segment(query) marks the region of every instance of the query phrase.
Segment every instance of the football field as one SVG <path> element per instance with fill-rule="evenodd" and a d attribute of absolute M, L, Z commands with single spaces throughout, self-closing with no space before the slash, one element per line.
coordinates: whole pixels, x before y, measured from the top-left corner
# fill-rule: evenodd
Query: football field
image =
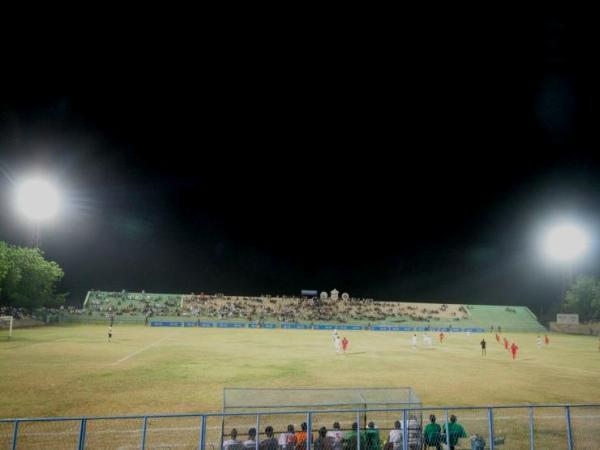
<path fill-rule="evenodd" d="M 431 349 L 424 346 L 421 332 L 416 350 L 411 347 L 411 333 L 357 331 L 339 333 L 350 341 L 348 354 L 336 354 L 331 331 L 317 331 L 246 329 L 162 328 L 114 325 L 112 342 L 108 343 L 106 326 L 74 325 L 15 330 L 12 340 L 0 340 L 0 417 L 29 417 L 204 412 L 221 411 L 223 387 L 379 387 L 412 386 L 425 405 L 472 405 L 546 403 L 600 403 L 600 354 L 596 337 L 550 334 L 550 345 L 537 348 L 535 334 L 506 334 L 508 340 L 517 342 L 519 349 L 516 361 L 495 339 L 493 334 L 448 334 L 441 345 L 435 333 Z M 480 341 L 483 336 L 488 343 L 487 356 L 481 356 Z"/>

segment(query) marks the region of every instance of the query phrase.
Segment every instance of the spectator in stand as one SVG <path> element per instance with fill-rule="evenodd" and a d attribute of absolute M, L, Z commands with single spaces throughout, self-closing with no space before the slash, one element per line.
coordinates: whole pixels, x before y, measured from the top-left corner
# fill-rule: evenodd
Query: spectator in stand
<path fill-rule="evenodd" d="M 425 449 L 431 446 L 435 446 L 436 450 L 442 450 L 441 439 L 442 433 L 440 425 L 436 423 L 436 416 L 432 414 L 429 418 L 430 418 L 430 423 L 425 427 L 424 434 L 424 439 Z"/>
<path fill-rule="evenodd" d="M 420 430 L 420 426 L 414 415 L 410 415 L 407 422 L 408 430 L 408 445 L 410 450 L 418 450 L 421 446 L 419 440 Z"/>
<path fill-rule="evenodd" d="M 354 422 L 352 425 L 352 431 L 346 434 L 344 442 L 344 450 L 355 450 L 357 447 L 357 440 L 360 439 L 360 448 L 365 448 L 365 438 L 364 433 L 359 433 L 358 427 L 358 423 Z"/>
<path fill-rule="evenodd" d="M 314 443 L 314 450 L 333 450 L 334 446 L 334 442 L 333 438 L 327 435 L 327 430 L 324 426 L 319 429 L 318 436 Z"/>
<path fill-rule="evenodd" d="M 225 441 L 223 444 L 223 450 L 240 450 L 243 446 L 242 442 L 238 440 L 237 439 L 237 433 L 238 433 L 236 428 L 233 428 L 230 433 L 230 439 Z"/>
<path fill-rule="evenodd" d="M 336 450 L 342 450 L 342 444 L 344 437 L 342 431 L 341 431 L 339 422 L 335 422 L 333 425 L 333 429 L 328 431 L 327 432 L 327 436 L 332 438 L 333 440 L 333 449 Z"/>
<path fill-rule="evenodd" d="M 296 445 L 296 449 L 298 450 L 302 449 L 306 449 L 307 431 L 307 425 L 304 421 L 301 425 L 301 431 L 299 431 L 295 433 Z"/>
<path fill-rule="evenodd" d="M 450 415 L 450 422 L 444 426 L 444 430 L 448 429 L 448 439 L 450 446 L 450 450 L 455 450 L 455 446 L 456 446 L 460 438 L 464 438 L 468 436 L 467 435 L 463 427 L 458 422 L 457 424 L 457 419 L 455 415 Z"/>
<path fill-rule="evenodd" d="M 249 450 L 250 449 L 254 449 L 256 446 L 256 429 L 251 427 L 248 431 L 248 439 L 243 443 L 245 448 Z"/>
<path fill-rule="evenodd" d="M 393 446 L 393 450 L 398 450 L 402 449 L 403 443 L 403 438 L 402 425 L 400 421 L 396 421 L 394 425 L 394 429 L 390 431 L 388 439 L 388 443 L 391 443 Z"/>
<path fill-rule="evenodd" d="M 281 433 L 278 441 L 280 449 L 287 450 L 291 450 L 295 448 L 296 440 L 294 431 L 294 426 L 290 423 L 287 428 L 287 432 Z"/>
<path fill-rule="evenodd" d="M 260 450 L 278 450 L 278 443 L 277 439 L 273 437 L 273 427 L 268 425 L 265 429 L 265 433 L 266 437 L 264 440 L 260 442 L 260 447 L 259 445 Z"/>
<path fill-rule="evenodd" d="M 379 432 L 379 430 L 375 428 L 375 424 L 371 421 L 368 425 L 365 435 L 366 443 L 366 450 L 381 450 L 381 442 Z"/>

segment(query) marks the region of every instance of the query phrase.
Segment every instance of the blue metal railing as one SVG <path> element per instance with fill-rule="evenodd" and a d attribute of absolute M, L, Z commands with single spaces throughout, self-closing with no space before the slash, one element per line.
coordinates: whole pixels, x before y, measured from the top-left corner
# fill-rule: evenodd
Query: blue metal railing
<path fill-rule="evenodd" d="M 297 411 L 239 413 L 202 413 L 117 416 L 36 418 L 0 419 L 0 448 L 18 449 L 22 443 L 26 448 L 37 446 L 27 439 L 41 435 L 45 437 L 44 446 L 56 448 L 71 448 L 58 440 L 61 435 L 77 436 L 75 448 L 82 450 L 86 448 L 90 427 L 101 421 L 141 421 L 140 427 L 132 430 L 119 430 L 118 433 L 141 433 L 141 439 L 134 447 L 144 449 L 148 446 L 149 420 L 158 421 L 162 419 L 199 419 L 190 430 L 195 431 L 197 448 L 201 450 L 218 450 L 215 445 L 220 446 L 220 436 L 217 442 L 214 432 L 210 443 L 207 428 L 208 419 L 218 419 L 247 418 L 252 420 L 251 424 L 256 427 L 257 437 L 252 445 L 257 450 L 259 446 L 261 422 L 265 427 L 277 417 L 284 418 L 295 415 L 306 421 L 309 432 L 306 441 L 306 450 L 315 449 L 315 442 L 312 433 L 318 432 L 317 418 L 322 420 L 325 415 L 344 415 L 356 421 L 358 428 L 356 435 L 356 450 L 368 450 L 360 448 L 362 435 L 365 430 L 360 424 L 361 417 L 383 413 L 390 413 L 401 420 L 402 428 L 402 440 L 400 444 L 403 450 L 408 450 L 416 446 L 423 448 L 422 431 L 424 427 L 421 421 L 415 430 L 415 434 L 410 433 L 412 417 L 435 411 L 441 411 L 445 417 L 443 439 L 449 447 L 451 443 L 451 433 L 449 432 L 450 412 L 460 412 L 473 411 L 482 413 L 481 417 L 472 420 L 480 420 L 487 425 L 488 447 L 493 450 L 497 447 L 496 419 L 501 411 L 520 410 L 526 412 L 523 416 L 528 428 L 527 432 L 517 436 L 514 429 L 503 429 L 502 442 L 509 437 L 505 435 L 513 432 L 513 438 L 521 442 L 520 449 L 527 440 L 531 450 L 535 450 L 538 432 L 544 438 L 553 437 L 552 448 L 562 448 L 570 450 L 574 448 L 592 448 L 600 443 L 600 431 L 596 425 L 600 416 L 600 404 L 546 404 L 544 405 L 507 405 L 474 407 L 462 406 L 360 409 L 301 410 Z M 46 428 L 39 432 L 32 432 L 32 428 L 40 424 L 58 424 L 62 422 L 78 423 L 79 432 L 50 432 Z M 588 446 L 576 442 L 572 419 L 573 414 L 590 421 L 582 424 L 580 433 L 587 433 L 580 439 L 587 439 Z M 552 422 L 547 429 L 537 430 L 534 424 L 534 412 L 537 420 L 546 418 Z M 554 420 L 564 418 L 566 424 L 564 436 L 556 431 Z M 110 436 L 118 431 L 109 427 L 101 440 L 110 446 Z M 581 415 L 581 411 L 598 408 L 597 415 Z M 562 411 L 562 415 L 543 415 L 551 408 Z M 521 416 L 507 416 L 502 419 L 514 419 Z M 171 444 L 177 445 L 177 437 L 171 439 Z M 164 428 L 178 432 L 183 428 Z M 57 442 L 52 444 L 52 437 L 57 437 Z"/>

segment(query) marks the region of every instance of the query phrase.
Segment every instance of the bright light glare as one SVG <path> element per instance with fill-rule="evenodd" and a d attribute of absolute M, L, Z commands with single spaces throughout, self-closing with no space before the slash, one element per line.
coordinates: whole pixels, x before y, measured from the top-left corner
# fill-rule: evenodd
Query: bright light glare
<path fill-rule="evenodd" d="M 560 261 L 570 261 L 575 259 L 584 253 L 588 247 L 589 239 L 584 230 L 577 226 L 570 224 L 566 224 L 552 227 L 545 236 L 544 247 L 546 254 L 553 259 Z"/>
<path fill-rule="evenodd" d="M 50 219 L 57 214 L 60 204 L 59 194 L 56 188 L 48 182 L 39 178 L 35 178 L 24 181 L 17 189 L 16 201 L 18 209 L 27 217 L 36 222 Z"/>

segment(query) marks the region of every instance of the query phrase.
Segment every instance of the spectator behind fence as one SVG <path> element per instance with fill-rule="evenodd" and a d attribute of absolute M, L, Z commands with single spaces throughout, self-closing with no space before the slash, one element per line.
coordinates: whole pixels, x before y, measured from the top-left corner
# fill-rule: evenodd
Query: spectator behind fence
<path fill-rule="evenodd" d="M 273 427 L 268 425 L 265 429 L 265 431 L 266 439 L 260 442 L 260 450 L 278 450 L 278 443 L 277 439 L 273 437 Z"/>
<path fill-rule="evenodd" d="M 295 434 L 296 444 L 296 449 L 299 450 L 306 449 L 307 431 L 307 425 L 304 421 L 301 425 L 301 431 L 297 431 Z"/>
<path fill-rule="evenodd" d="M 375 428 L 375 424 L 371 421 L 368 425 L 365 435 L 366 443 L 366 450 L 381 450 L 381 442 L 379 432 L 379 430 Z"/>
<path fill-rule="evenodd" d="M 407 422 L 408 446 L 410 450 L 420 449 L 421 446 L 419 438 L 420 434 L 420 428 L 419 424 L 414 415 L 410 415 Z"/>
<path fill-rule="evenodd" d="M 450 450 L 455 450 L 455 446 L 457 445 L 459 438 L 463 438 L 468 437 L 463 427 L 458 422 L 457 424 L 457 419 L 455 415 L 450 415 L 450 423 L 444 426 L 444 430 L 448 429 L 447 430 L 449 438 Z"/>
<path fill-rule="evenodd" d="M 233 428 L 230 433 L 230 439 L 224 442 L 223 445 L 223 450 L 241 450 L 243 446 L 242 442 L 238 440 L 237 439 L 237 433 L 238 433 L 236 428 Z"/>
<path fill-rule="evenodd" d="M 342 450 L 342 445 L 344 436 L 343 435 L 342 431 L 341 431 L 339 422 L 335 422 L 333 425 L 333 429 L 328 431 L 327 432 L 327 436 L 332 438 L 333 442 L 333 449 L 336 450 Z"/>
<path fill-rule="evenodd" d="M 256 446 L 256 429 L 251 427 L 248 431 L 248 440 L 244 441 L 244 447 L 247 449 L 254 449 Z"/>
<path fill-rule="evenodd" d="M 394 429 L 390 431 L 388 439 L 388 444 L 393 445 L 393 450 L 399 450 L 403 447 L 402 439 L 403 441 L 402 425 L 400 421 L 396 421 L 394 425 Z"/>
<path fill-rule="evenodd" d="M 291 423 L 287 428 L 287 432 L 282 433 L 280 434 L 278 443 L 280 448 L 286 450 L 292 450 L 295 448 L 296 440 L 294 427 Z"/>
<path fill-rule="evenodd" d="M 357 442 L 360 438 L 360 448 L 363 449 L 365 448 L 365 438 L 364 433 L 359 433 L 357 421 L 352 424 L 352 431 L 346 434 L 344 442 L 344 450 L 353 450 L 357 448 Z"/>
<path fill-rule="evenodd" d="M 334 444 L 334 439 L 327 435 L 327 430 L 324 426 L 319 429 L 318 436 L 314 444 L 314 450 L 333 450 Z"/>
<path fill-rule="evenodd" d="M 425 428 L 424 433 L 425 449 L 431 446 L 435 446 L 437 450 L 441 450 L 441 439 L 442 431 L 440 425 L 436 423 L 436 416 L 432 414 L 430 417 L 430 422 Z"/>

